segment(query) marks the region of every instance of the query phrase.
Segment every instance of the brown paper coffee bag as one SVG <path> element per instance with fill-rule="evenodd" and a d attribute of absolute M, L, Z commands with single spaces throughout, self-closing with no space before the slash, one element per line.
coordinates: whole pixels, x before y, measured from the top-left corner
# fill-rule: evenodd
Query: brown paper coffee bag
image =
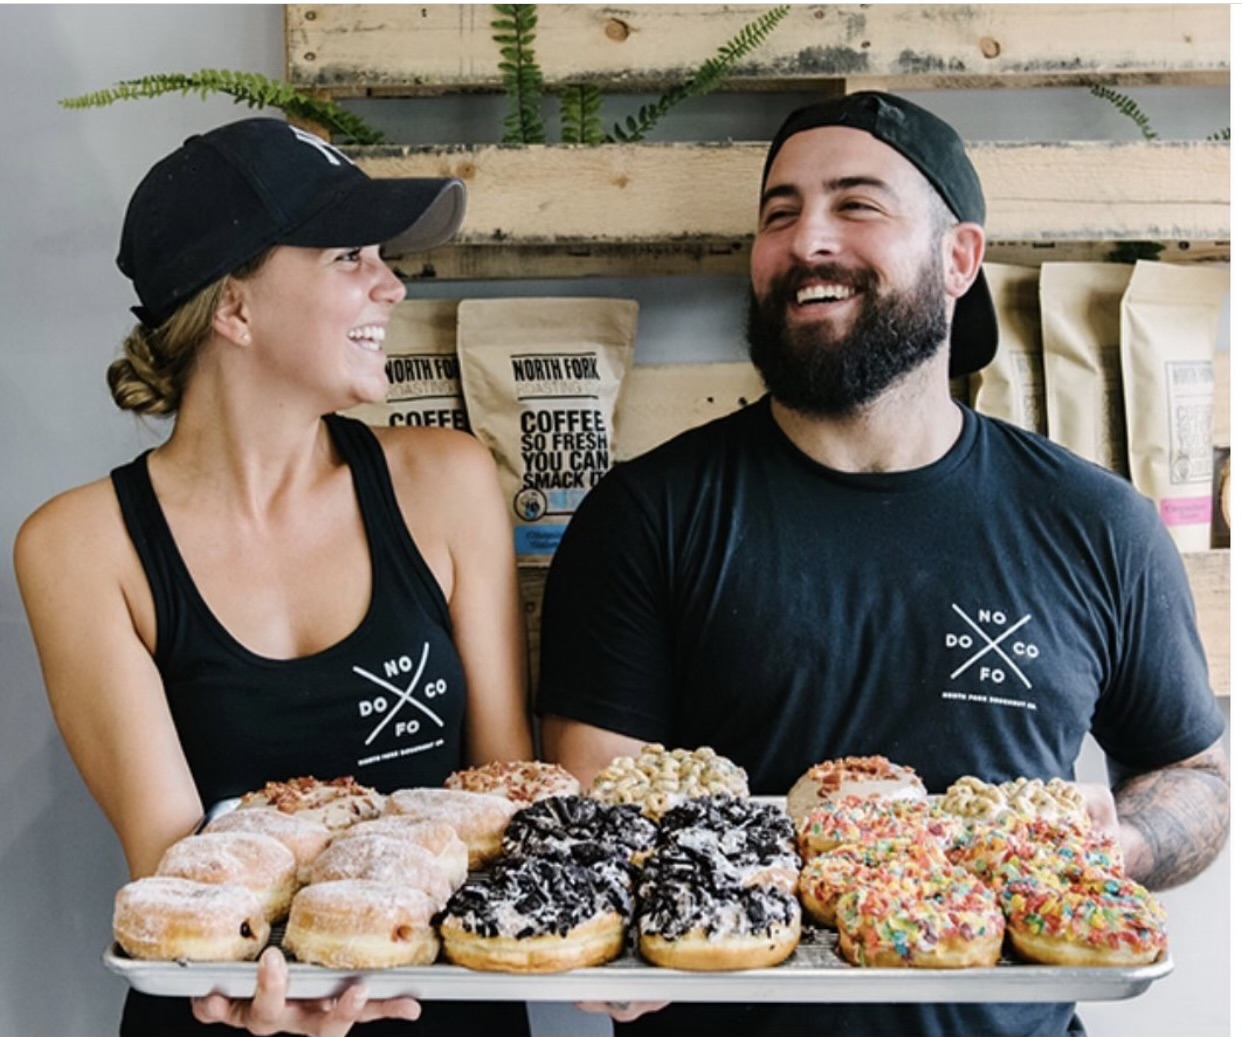
<path fill-rule="evenodd" d="M 1040 269 L 1040 300 L 1049 437 L 1095 463 L 1124 475 L 1128 474 L 1124 410 L 1121 382 L 1120 351 L 1121 301 L 1133 269 L 1130 265 L 1093 262 L 1045 262 Z"/>
<path fill-rule="evenodd" d="M 984 272 L 996 309 L 999 335 L 997 353 L 992 362 L 972 377 L 974 406 L 979 412 L 1002 419 L 1022 428 L 1043 434 L 1047 434 L 1047 421 L 1039 291 L 1040 273 L 1039 268 L 1002 264 L 984 263 Z"/>
<path fill-rule="evenodd" d="M 618 394 L 632 361 L 638 306 L 633 300 L 594 298 L 513 298 L 463 301 L 458 310 L 458 354 L 461 362 L 462 382 L 472 429 L 493 452 L 514 524 L 518 561 L 537 562 L 550 560 L 577 505 L 610 467 L 614 459 L 615 417 Z"/>
<path fill-rule="evenodd" d="M 360 404 L 344 413 L 370 424 L 384 426 L 424 426 L 447 427 L 468 431 L 467 413 L 461 386 L 456 329 L 458 300 L 405 300 L 394 306 L 384 344 L 390 388 L 385 402 Z"/>
<path fill-rule="evenodd" d="M 1121 313 L 1121 352 L 1131 477 L 1136 487 L 1158 505 L 1161 518 L 1182 551 L 1207 550 L 1211 545 L 1213 474 L 1213 362 L 1222 305 L 1228 289 L 1228 271 L 1220 268 L 1139 261 L 1125 293 Z"/>

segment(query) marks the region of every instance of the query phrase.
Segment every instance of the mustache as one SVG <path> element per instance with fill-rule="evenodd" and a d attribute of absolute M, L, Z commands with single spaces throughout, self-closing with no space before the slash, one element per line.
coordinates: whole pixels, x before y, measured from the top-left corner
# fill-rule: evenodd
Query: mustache
<path fill-rule="evenodd" d="M 864 292 L 872 289 L 878 281 L 877 275 L 870 269 L 847 268 L 838 264 L 795 265 L 769 283 L 766 298 L 789 298 L 807 282 L 824 281 L 842 285 L 855 291 Z"/>

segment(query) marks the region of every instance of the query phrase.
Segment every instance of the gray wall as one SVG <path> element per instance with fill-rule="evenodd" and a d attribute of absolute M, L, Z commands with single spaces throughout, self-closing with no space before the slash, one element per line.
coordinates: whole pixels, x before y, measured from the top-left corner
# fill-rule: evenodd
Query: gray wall
<path fill-rule="evenodd" d="M 109 932 L 112 893 L 126 879 L 121 854 L 62 747 L 44 697 L 35 655 L 8 560 L 17 526 L 38 504 L 63 489 L 99 477 L 160 437 L 159 425 L 144 426 L 113 408 L 102 375 L 128 325 L 129 287 L 113 266 L 121 216 L 130 191 L 151 163 L 190 133 L 248 113 L 224 101 L 170 98 L 87 112 L 62 111 L 56 100 L 145 73 L 214 67 L 256 70 L 277 77 L 283 69 L 281 9 L 277 6 L 114 6 L 2 5 L 0 11 L 0 95 L 7 143 L 0 151 L 0 223 L 4 236 L 0 298 L 4 341 L 0 351 L 0 548 L 0 941 L 0 1035 L 113 1033 L 125 987 L 98 962 Z M 1083 1008 L 1094 1037 L 1163 1037 L 1166 1033 L 1222 1035 L 1228 1030 L 1227 959 L 1228 860 L 1222 860 L 1193 885 L 1168 895 L 1177 970 L 1139 1000 Z M 641 300 L 639 362 L 741 358 L 738 278 L 659 282 L 639 281 L 416 287 L 417 294 L 619 294 Z M 971 92 L 922 98 L 976 139 L 1136 137 L 1133 127 L 1080 89 L 992 95 Z M 395 135 L 416 142 L 495 141 L 501 108 L 494 98 L 416 102 L 368 102 L 360 109 Z M 666 137 L 761 139 L 771 132 L 789 98 L 753 98 L 744 106 L 711 98 L 669 121 Z M 1164 136 L 1204 136 L 1229 122 L 1226 92 L 1142 90 L 1134 92 Z M 598 1022 L 568 1011 L 540 1009 L 535 1021 L 542 1034 L 600 1032 Z M 1098 774 L 1098 754 L 1087 753 L 1084 773 Z"/>

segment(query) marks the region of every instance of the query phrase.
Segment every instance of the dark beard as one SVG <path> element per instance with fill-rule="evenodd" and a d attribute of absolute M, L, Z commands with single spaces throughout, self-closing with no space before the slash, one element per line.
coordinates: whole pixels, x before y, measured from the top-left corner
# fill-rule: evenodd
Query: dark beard
<path fill-rule="evenodd" d="M 890 385 L 931 358 L 945 343 L 948 333 L 943 280 L 934 262 L 926 265 L 913 288 L 902 294 L 877 295 L 875 275 L 869 271 L 848 271 L 831 265 L 792 269 L 771 287 L 763 302 L 751 291 L 746 331 L 751 359 L 773 397 L 789 408 L 811 416 L 835 417 L 851 414 L 879 396 Z M 786 317 L 786 306 L 798 284 L 810 277 L 848 285 L 862 293 L 862 309 L 852 326 L 838 338 L 821 325 L 791 326 Z"/>

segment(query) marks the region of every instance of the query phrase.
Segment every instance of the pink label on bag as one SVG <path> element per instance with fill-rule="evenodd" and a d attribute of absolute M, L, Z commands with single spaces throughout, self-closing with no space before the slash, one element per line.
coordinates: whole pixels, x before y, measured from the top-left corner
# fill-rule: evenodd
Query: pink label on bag
<path fill-rule="evenodd" d="M 1160 514 L 1163 524 L 1168 527 L 1197 524 L 1210 524 L 1212 507 L 1210 496 L 1190 498 L 1168 498 L 1160 500 Z"/>

